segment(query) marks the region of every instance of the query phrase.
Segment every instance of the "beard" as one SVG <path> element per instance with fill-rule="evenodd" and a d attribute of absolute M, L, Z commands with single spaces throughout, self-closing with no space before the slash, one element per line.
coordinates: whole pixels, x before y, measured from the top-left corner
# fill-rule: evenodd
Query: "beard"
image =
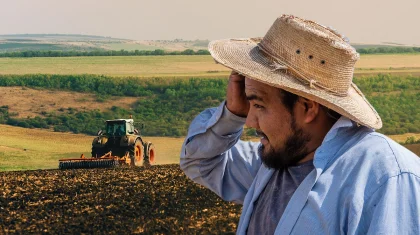
<path fill-rule="evenodd" d="M 297 127 L 295 119 L 292 114 L 291 126 L 292 134 L 287 137 L 285 141 L 283 149 L 276 149 L 272 148 L 266 149 L 264 145 L 260 144 L 258 151 L 264 165 L 269 168 L 278 170 L 283 169 L 295 165 L 307 155 L 309 154 L 309 152 L 305 145 L 311 140 L 310 135 L 304 132 L 301 128 Z M 265 134 L 260 131 L 256 131 L 258 135 L 267 138 Z"/>

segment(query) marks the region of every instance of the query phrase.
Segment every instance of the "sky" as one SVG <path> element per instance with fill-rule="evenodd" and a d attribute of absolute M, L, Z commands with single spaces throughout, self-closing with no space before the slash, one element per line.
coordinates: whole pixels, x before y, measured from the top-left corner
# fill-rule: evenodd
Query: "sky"
<path fill-rule="evenodd" d="M 165 40 L 182 39 L 186 40 L 260 37 L 264 35 L 276 18 L 283 14 L 290 14 L 315 21 L 323 25 L 330 26 L 349 38 L 351 43 L 378 43 L 389 42 L 420 46 L 420 0 L 295 0 L 160 0 L 0 0 L 0 34 L 31 34 L 35 33 L 50 34 L 81 34 L 113 37 L 137 40 Z"/>

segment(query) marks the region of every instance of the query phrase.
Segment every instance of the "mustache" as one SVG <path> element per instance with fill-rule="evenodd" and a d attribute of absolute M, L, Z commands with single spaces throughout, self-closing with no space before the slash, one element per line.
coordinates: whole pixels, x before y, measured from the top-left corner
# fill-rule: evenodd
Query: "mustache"
<path fill-rule="evenodd" d="M 260 130 L 255 130 L 256 135 L 259 137 L 263 137 L 267 139 L 268 139 L 266 135 Z"/>

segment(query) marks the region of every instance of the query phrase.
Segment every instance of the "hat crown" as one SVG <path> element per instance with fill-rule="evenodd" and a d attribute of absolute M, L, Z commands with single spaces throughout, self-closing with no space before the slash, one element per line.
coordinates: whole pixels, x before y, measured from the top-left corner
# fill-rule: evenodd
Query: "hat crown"
<path fill-rule="evenodd" d="M 341 37 L 331 30 L 312 21 L 305 20 L 289 15 L 283 15 L 276 20 L 271 27 L 258 46 L 273 62 L 286 65 L 288 71 L 289 71 L 298 78 L 304 80 L 312 86 L 314 84 L 316 86 L 331 92 L 339 96 L 346 96 L 352 82 L 354 66 L 360 55 L 346 42 Z"/>

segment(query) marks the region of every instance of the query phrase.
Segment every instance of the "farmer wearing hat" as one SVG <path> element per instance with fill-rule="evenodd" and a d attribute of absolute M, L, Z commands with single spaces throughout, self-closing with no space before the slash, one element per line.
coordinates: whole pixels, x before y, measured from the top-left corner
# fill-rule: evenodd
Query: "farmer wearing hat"
<path fill-rule="evenodd" d="M 233 70 L 229 79 L 226 101 L 216 108 L 207 109 L 195 118 L 191 125 L 181 153 L 181 167 L 189 178 L 210 189 L 225 200 L 244 204 L 237 231 L 240 234 L 420 234 L 420 159 L 414 154 L 385 136 L 374 131 L 383 125 L 379 115 L 352 81 L 354 66 L 360 55 L 336 32 L 314 22 L 287 15 L 277 19 L 263 39 L 235 39 L 212 41 L 208 47 L 213 57 L 219 63 Z M 261 139 L 260 143 L 244 142 L 239 139 L 244 125 L 255 128 Z"/>

